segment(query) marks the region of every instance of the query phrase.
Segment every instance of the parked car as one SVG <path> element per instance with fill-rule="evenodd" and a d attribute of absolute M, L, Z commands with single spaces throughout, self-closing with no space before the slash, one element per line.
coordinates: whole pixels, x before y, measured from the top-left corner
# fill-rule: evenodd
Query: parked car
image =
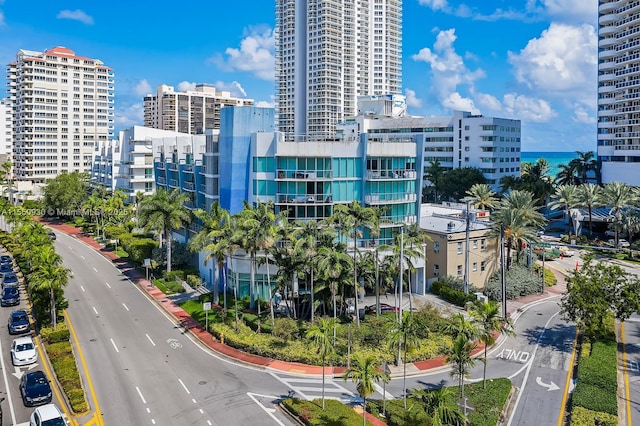
<path fill-rule="evenodd" d="M 17 310 L 12 312 L 9 316 L 8 323 L 8 328 L 9 334 L 19 334 L 24 333 L 30 331 L 31 326 L 30 325 L 28 314 L 25 310 Z"/>
<path fill-rule="evenodd" d="M 37 353 L 35 344 L 30 336 L 23 336 L 25 337 L 20 337 L 13 340 L 11 348 L 11 357 L 13 365 L 17 366 L 33 364 L 37 361 Z"/>
<path fill-rule="evenodd" d="M 51 240 L 56 240 L 57 237 L 55 233 L 51 230 L 50 229 L 47 233 L 47 234 Z"/>
<path fill-rule="evenodd" d="M 386 303 L 380 303 L 380 312 L 383 313 L 389 313 L 398 312 L 399 310 L 396 306 L 390 305 Z M 374 304 L 370 305 L 365 308 L 365 313 L 368 314 L 375 314 L 376 312 L 376 305 Z"/>
<path fill-rule="evenodd" d="M 20 390 L 24 405 L 27 406 L 33 406 L 47 404 L 52 401 L 52 390 L 49 381 L 43 371 L 35 371 L 33 372 L 29 372 L 23 375 L 20 381 Z"/>
<path fill-rule="evenodd" d="M 11 306 L 17 306 L 20 302 L 20 298 L 19 291 L 17 286 L 5 286 L 0 294 L 0 306 L 4 307 Z"/>
<path fill-rule="evenodd" d="M 13 272 L 8 272 L 3 274 L 2 275 L 2 287 L 7 286 L 14 286 L 18 285 L 18 279 L 17 275 Z"/>
<path fill-rule="evenodd" d="M 69 425 L 60 409 L 54 404 L 47 404 L 36 408 L 30 417 L 30 426 L 66 426 Z"/>
<path fill-rule="evenodd" d="M 12 259 L 11 256 L 7 255 L 0 255 L 0 263 L 12 263 Z"/>
<path fill-rule="evenodd" d="M 0 273 L 14 272 L 13 271 L 13 266 L 12 262 L 0 262 Z"/>
<path fill-rule="evenodd" d="M 619 239 L 618 243 L 618 247 L 621 248 L 628 248 L 630 247 L 630 243 L 627 240 L 623 239 Z"/>

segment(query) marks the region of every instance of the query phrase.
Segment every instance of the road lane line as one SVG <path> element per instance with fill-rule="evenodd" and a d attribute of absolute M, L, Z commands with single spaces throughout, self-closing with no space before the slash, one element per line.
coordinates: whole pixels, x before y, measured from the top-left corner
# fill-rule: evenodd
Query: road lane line
<path fill-rule="evenodd" d="M 515 414 L 521 397 L 524 392 L 527 382 L 530 371 L 542 338 L 550 323 L 560 312 L 558 311 L 549 318 L 546 323 L 542 331 L 536 340 L 536 344 L 531 355 L 531 358 L 528 363 L 528 367 L 525 373 L 523 380 L 522 386 L 519 392 L 512 410 L 507 426 L 511 426 L 513 418 Z"/>
<path fill-rule="evenodd" d="M 212 422 L 209 420 L 207 420 L 207 422 L 208 426 L 212 426 Z"/>
<path fill-rule="evenodd" d="M 98 272 L 96 268 L 95 267 L 91 268 L 97 273 Z"/>
<path fill-rule="evenodd" d="M 11 416 L 12 424 L 17 424 L 16 418 L 13 406 L 13 400 L 12 402 L 10 387 L 8 383 L 7 370 L 5 366 L 4 358 L 0 355 L 0 367 L 1 365 L 5 386 L 5 393 L 6 391 L 8 401 L 10 414 Z M 56 391 L 56 395 L 60 401 L 56 386 L 52 386 Z M 49 380 L 52 377 L 50 373 L 47 368 Z M 2 352 L 2 346 L 0 342 L 0 352 Z M 38 349 L 42 358 L 42 354 L 40 348 Z"/>
<path fill-rule="evenodd" d="M 80 345 L 74 328 L 72 324 L 68 314 L 66 310 L 64 310 L 63 313 L 65 320 L 77 349 L 79 358 L 81 362 L 89 389 L 93 402 L 93 406 L 94 410 L 97 414 L 97 422 L 96 422 L 98 426 L 104 426 L 104 424 L 101 413 L 102 413 L 94 389 L 90 374 L 89 373 L 81 346 Z"/>
<path fill-rule="evenodd" d="M 119 350 L 116 345 L 113 339 L 111 338 L 110 340 L 116 352 L 119 353 Z"/>
<path fill-rule="evenodd" d="M 197 403 L 196 399 L 192 398 L 192 401 L 195 405 Z"/>
<path fill-rule="evenodd" d="M 265 396 L 267 395 L 254 394 L 248 391 L 247 395 L 261 408 L 279 425 L 281 426 L 285 426 L 275 415 L 260 403 L 256 397 L 257 396 Z M 207 422 L 209 426 L 213 423 L 209 420 Z M 274 397 L 272 398 L 276 399 L 279 397 Z"/>
<path fill-rule="evenodd" d="M 105 284 L 110 290 L 112 288 L 110 284 L 107 282 L 105 282 Z"/>
<path fill-rule="evenodd" d="M 565 387 L 563 393 L 562 403 L 557 425 L 562 426 L 564 423 L 564 419 L 565 409 L 567 402 L 567 398 L 572 377 L 573 371 L 576 352 L 576 347 L 578 335 L 577 330 L 574 338 L 572 354 L 570 360 L 570 366 L 568 370 L 566 382 Z"/>
<path fill-rule="evenodd" d="M 156 423 L 154 419 L 152 417 L 151 422 L 151 423 L 155 425 Z"/>
<path fill-rule="evenodd" d="M 86 260 L 84 256 L 83 255 L 79 256 L 84 260 Z"/>
<path fill-rule="evenodd" d="M 147 403 L 140 389 L 136 386 L 137 393 L 138 393 L 141 399 L 144 404 L 148 404 Z M 147 411 L 150 412 L 149 408 L 147 408 Z"/>
<path fill-rule="evenodd" d="M 97 309 L 94 307 L 96 306 L 92 307 L 95 314 L 95 315 L 99 315 Z"/>
<path fill-rule="evenodd" d="M 124 303 L 122 303 L 123 307 L 128 311 L 130 311 L 126 304 Z"/>
<path fill-rule="evenodd" d="M 190 391 L 189 390 L 181 379 L 178 379 L 179 382 L 187 393 L 188 394 L 190 394 Z"/>
<path fill-rule="evenodd" d="M 199 409 L 200 414 L 204 414 L 204 411 L 201 409 Z"/>
<path fill-rule="evenodd" d="M 83 293 L 84 291 L 85 293 L 85 289 L 81 284 L 80 287 Z"/>
<path fill-rule="evenodd" d="M 624 322 L 622 321 L 620 322 L 621 328 L 621 333 L 623 353 L 623 371 L 625 391 L 626 407 L 626 425 L 631 426 L 631 413 L 630 396 L 629 381 L 627 365 L 627 357 L 625 335 L 624 326 Z"/>
<path fill-rule="evenodd" d="M 156 345 L 149 335 L 147 334 L 145 334 L 145 335 L 150 342 L 153 346 L 157 346 Z"/>

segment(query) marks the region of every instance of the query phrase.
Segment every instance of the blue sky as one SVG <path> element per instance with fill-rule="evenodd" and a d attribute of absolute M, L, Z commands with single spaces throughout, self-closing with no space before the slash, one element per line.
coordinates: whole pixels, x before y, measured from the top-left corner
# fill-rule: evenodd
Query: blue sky
<path fill-rule="evenodd" d="M 567 151 L 596 149 L 597 37 L 597 0 L 403 0 L 403 85 L 411 115 L 448 115 L 452 109 L 469 110 L 483 115 L 522 119 L 523 151 Z M 131 1 L 113 0 L 106 2 L 31 0 L 0 0 L 0 63 L 9 64 L 19 49 L 42 51 L 57 45 L 68 47 L 80 55 L 101 59 L 116 75 L 116 130 L 142 123 L 142 96 L 155 90 L 157 85 L 166 84 L 185 89 L 198 83 L 211 83 L 236 95 L 255 99 L 259 105 L 273 106 L 274 80 L 274 40 L 275 0 L 197 1 Z"/>

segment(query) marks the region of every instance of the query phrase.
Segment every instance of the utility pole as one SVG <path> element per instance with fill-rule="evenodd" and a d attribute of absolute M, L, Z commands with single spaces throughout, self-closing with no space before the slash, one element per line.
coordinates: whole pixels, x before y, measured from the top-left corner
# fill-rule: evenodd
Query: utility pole
<path fill-rule="evenodd" d="M 506 321 L 507 317 L 507 311 L 506 288 L 506 270 L 505 265 L 504 242 L 504 225 L 501 224 L 500 227 L 500 241 L 499 239 L 501 277 L 502 297 L 502 309 L 503 317 Z"/>
<path fill-rule="evenodd" d="M 469 294 L 469 250 L 470 228 L 470 203 L 477 200 L 476 198 L 472 197 L 466 197 L 461 200 L 466 203 L 466 212 L 465 251 L 464 266 L 465 270 L 464 275 L 464 290 L 465 294 Z"/>

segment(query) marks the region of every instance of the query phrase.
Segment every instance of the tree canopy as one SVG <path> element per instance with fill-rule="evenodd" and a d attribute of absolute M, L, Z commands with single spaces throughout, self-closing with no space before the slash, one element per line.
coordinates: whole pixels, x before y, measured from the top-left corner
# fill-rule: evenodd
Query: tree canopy
<path fill-rule="evenodd" d="M 49 181 L 44 189 L 44 203 L 46 209 L 54 211 L 53 215 L 59 215 L 66 216 L 67 214 L 57 212 L 63 212 L 79 210 L 86 199 L 89 188 L 88 177 L 86 173 L 73 172 L 71 173 L 62 173 L 55 178 Z"/>
<path fill-rule="evenodd" d="M 468 190 L 476 184 L 486 184 L 486 179 L 479 169 L 470 167 L 465 167 L 463 168 L 455 168 L 446 172 L 443 177 L 440 186 L 440 190 L 442 194 L 443 198 L 458 200 L 463 198 Z"/>

